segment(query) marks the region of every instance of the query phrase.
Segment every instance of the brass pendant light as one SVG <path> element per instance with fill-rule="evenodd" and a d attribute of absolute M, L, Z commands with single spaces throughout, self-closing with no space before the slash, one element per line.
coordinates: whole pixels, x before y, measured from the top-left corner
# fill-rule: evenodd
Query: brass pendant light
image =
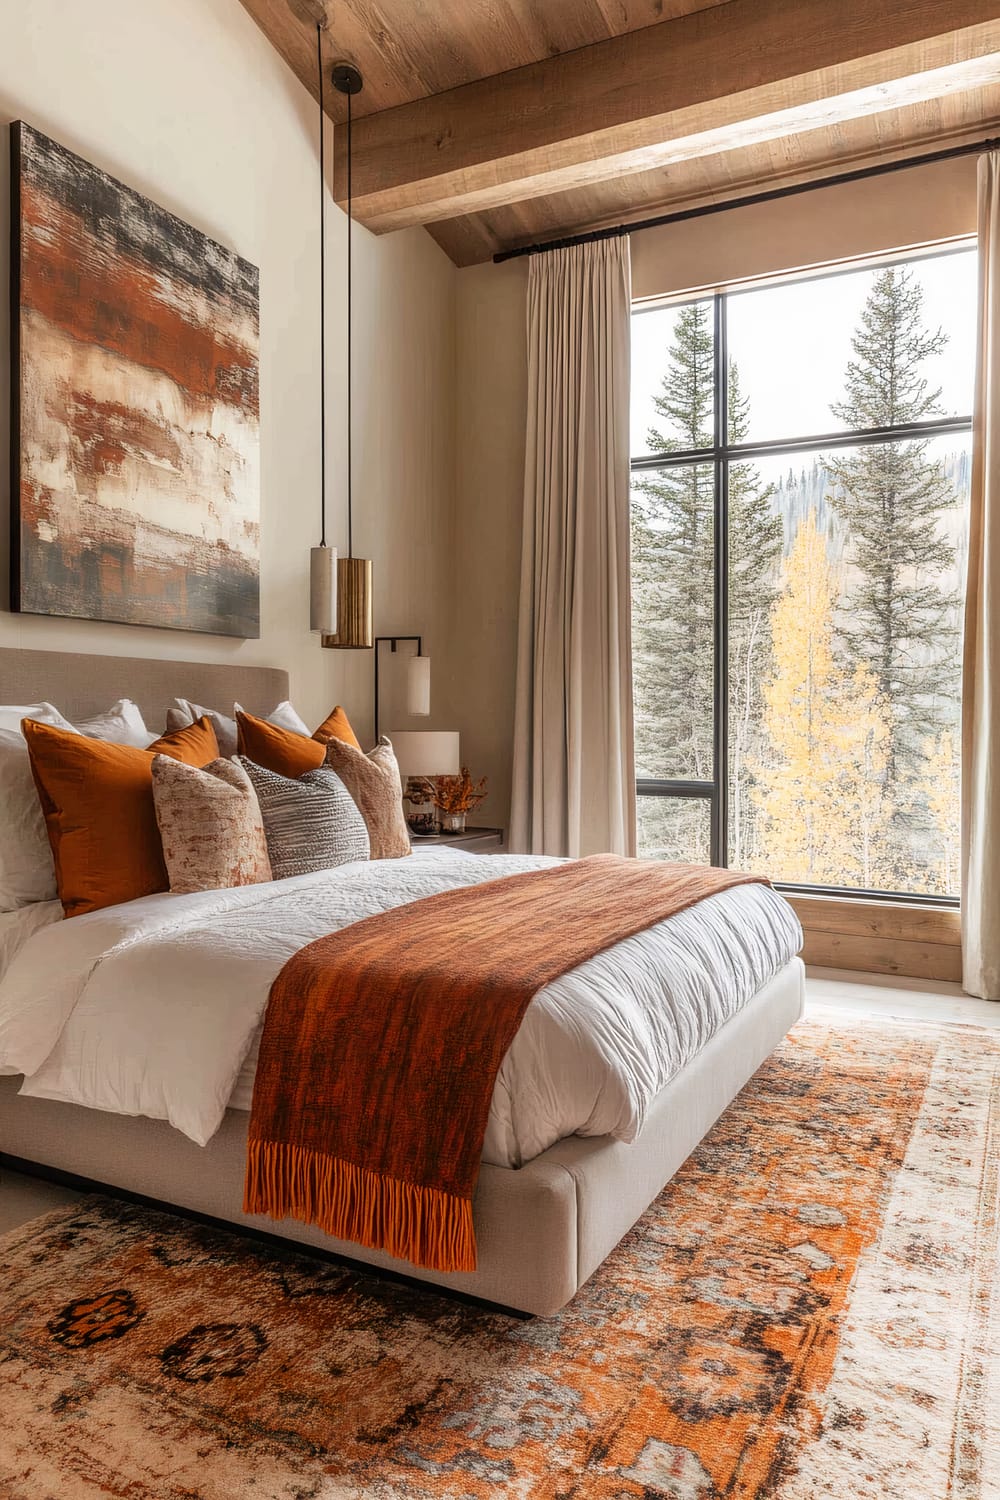
<path fill-rule="evenodd" d="M 345 649 L 368 649 L 374 646 L 371 560 L 353 557 L 352 379 L 352 97 L 363 89 L 362 75 L 354 65 L 345 62 L 334 65 L 332 76 L 333 86 L 347 98 L 347 417 L 348 555 L 337 560 L 337 617 L 336 634 L 323 634 L 322 643 L 325 647 Z"/>

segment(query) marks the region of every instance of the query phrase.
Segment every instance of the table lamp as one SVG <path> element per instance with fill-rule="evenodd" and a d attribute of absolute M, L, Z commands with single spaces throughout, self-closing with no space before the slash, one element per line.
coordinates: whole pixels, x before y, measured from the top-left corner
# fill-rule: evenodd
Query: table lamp
<path fill-rule="evenodd" d="M 395 752 L 404 788 L 404 798 L 409 802 L 411 810 L 406 819 L 413 834 L 432 834 L 438 831 L 438 811 L 428 799 L 415 791 L 411 797 L 409 786 L 410 781 L 433 780 L 439 776 L 456 775 L 461 771 L 460 754 L 460 737 L 458 731 L 393 731 L 388 734 Z"/>

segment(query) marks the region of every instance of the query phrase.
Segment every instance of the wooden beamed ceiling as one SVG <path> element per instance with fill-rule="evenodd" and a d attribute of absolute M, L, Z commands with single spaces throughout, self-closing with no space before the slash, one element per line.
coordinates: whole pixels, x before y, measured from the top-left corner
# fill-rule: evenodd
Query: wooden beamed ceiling
<path fill-rule="evenodd" d="M 424 224 L 457 264 L 470 264 L 522 243 L 833 171 L 987 131 L 1000 119 L 1000 0 L 724 0 L 623 0 L 613 8 L 594 0 L 343 0 L 328 7 L 325 55 L 357 61 L 367 81 L 355 112 L 353 181 L 355 217 L 375 233 Z M 315 93 L 315 20 L 325 0 L 241 0 L 309 88 Z M 344 201 L 345 133 L 336 133 L 335 192 Z M 338 114 L 344 101 L 331 97 L 331 113 Z"/>

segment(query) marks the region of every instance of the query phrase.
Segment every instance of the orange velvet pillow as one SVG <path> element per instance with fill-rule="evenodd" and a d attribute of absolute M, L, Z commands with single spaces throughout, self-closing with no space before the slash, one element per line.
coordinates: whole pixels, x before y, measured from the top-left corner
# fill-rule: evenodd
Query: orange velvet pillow
<path fill-rule="evenodd" d="M 277 774 L 294 779 L 324 764 L 326 744 L 333 738 L 361 749 L 345 712 L 338 705 L 309 739 L 243 711 L 237 711 L 239 753 L 255 763 Z"/>
<path fill-rule="evenodd" d="M 338 705 L 334 709 L 314 732 L 311 738 L 325 746 L 332 738 L 346 743 L 360 750 L 362 748 L 342 707 Z"/>
<path fill-rule="evenodd" d="M 21 723 L 54 857 L 58 891 L 67 918 L 169 889 L 154 805 L 151 766 L 157 753 L 199 767 L 218 757 L 217 738 L 209 721 L 204 718 L 162 737 L 145 750 L 94 740 L 27 719 Z"/>

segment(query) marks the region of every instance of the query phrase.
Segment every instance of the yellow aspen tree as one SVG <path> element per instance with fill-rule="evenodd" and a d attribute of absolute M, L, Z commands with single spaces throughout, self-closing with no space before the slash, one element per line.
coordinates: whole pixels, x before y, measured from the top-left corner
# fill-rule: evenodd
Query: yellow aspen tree
<path fill-rule="evenodd" d="M 934 894 L 956 894 L 960 887 L 960 757 L 957 739 L 949 729 L 925 740 L 923 746 L 924 758 L 915 790 L 914 801 L 918 814 L 922 814 L 929 828 L 928 849 L 933 851 L 933 858 L 923 876 L 928 891 Z"/>
<path fill-rule="evenodd" d="M 848 674 L 838 665 L 833 648 L 836 585 L 813 507 L 800 524 L 782 575 L 782 590 L 772 613 L 773 673 L 764 688 L 765 731 L 770 748 L 766 763 L 758 767 L 755 792 L 760 810 L 761 867 L 778 878 L 799 882 L 838 885 L 877 885 L 878 850 L 886 819 L 882 790 L 887 746 L 887 725 L 879 704 L 875 677 L 863 664 Z"/>

